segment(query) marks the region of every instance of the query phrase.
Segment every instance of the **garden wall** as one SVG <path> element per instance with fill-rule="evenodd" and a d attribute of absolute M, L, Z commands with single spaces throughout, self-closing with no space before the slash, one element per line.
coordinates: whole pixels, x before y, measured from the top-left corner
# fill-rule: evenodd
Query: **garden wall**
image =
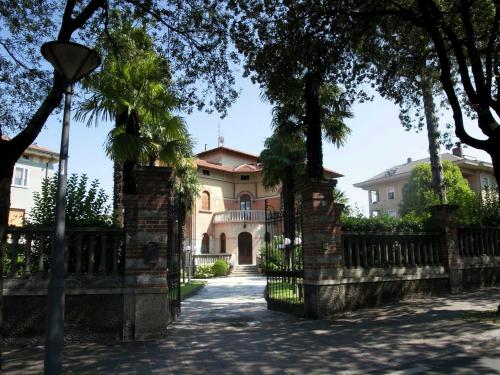
<path fill-rule="evenodd" d="M 116 337 L 120 335 L 123 305 L 123 296 L 119 294 L 92 294 L 92 290 L 83 290 L 77 291 L 73 290 L 66 293 L 65 308 L 65 331 L 84 334 L 93 333 L 106 333 Z M 10 295 L 4 296 L 3 316 L 4 320 L 3 335 L 7 337 L 35 334 L 43 334 L 46 327 L 46 317 L 47 295 L 28 295 Z"/>

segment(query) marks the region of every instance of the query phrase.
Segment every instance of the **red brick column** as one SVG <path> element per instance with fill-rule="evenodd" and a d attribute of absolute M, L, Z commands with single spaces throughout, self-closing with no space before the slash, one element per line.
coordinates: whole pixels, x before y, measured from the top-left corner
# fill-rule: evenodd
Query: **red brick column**
<path fill-rule="evenodd" d="M 336 180 L 330 181 L 319 180 L 321 181 L 311 181 L 302 188 L 303 213 L 303 234 L 305 313 L 307 317 L 316 318 L 325 317 L 343 308 L 345 301 L 345 291 L 343 286 L 336 281 L 342 277 L 343 259 L 341 237 L 340 216 L 343 205 L 334 203 L 332 191 L 336 184 Z"/>
<path fill-rule="evenodd" d="M 449 275 L 450 289 L 451 293 L 457 293 L 463 290 L 462 260 L 459 254 L 458 239 L 458 227 L 456 217 L 457 205 L 444 205 L 438 205 L 430 207 L 431 215 L 431 225 L 433 229 L 442 233 L 440 260 L 447 269 Z"/>
<path fill-rule="evenodd" d="M 124 226 L 126 231 L 124 297 L 123 326 L 123 339 L 128 340 L 138 340 L 158 337 L 165 331 L 168 319 L 167 278 L 166 258 L 167 254 L 167 225 L 169 202 L 171 187 L 171 172 L 170 168 L 154 167 L 140 167 L 135 170 L 137 186 L 137 195 L 124 195 L 125 219 Z"/>

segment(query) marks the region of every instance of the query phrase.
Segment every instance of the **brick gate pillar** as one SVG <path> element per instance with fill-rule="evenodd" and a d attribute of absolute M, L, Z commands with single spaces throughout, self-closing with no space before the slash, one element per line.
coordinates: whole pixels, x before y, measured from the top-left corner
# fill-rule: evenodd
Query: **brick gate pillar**
<path fill-rule="evenodd" d="M 164 333 L 169 317 L 167 291 L 167 225 L 169 202 L 171 187 L 171 169 L 161 167 L 140 167 L 135 169 L 137 188 L 137 195 L 124 195 L 125 220 L 124 225 L 126 234 L 125 251 L 123 326 L 123 340 L 140 340 L 158 337 Z"/>
<path fill-rule="evenodd" d="M 456 217 L 456 213 L 458 206 L 454 205 L 444 204 L 430 207 L 431 217 L 431 228 L 442 233 L 440 257 L 440 260 L 447 269 L 449 275 L 450 289 L 451 293 L 457 293 L 463 290 L 462 260 L 459 253 L 458 236 L 458 226 Z"/>
<path fill-rule="evenodd" d="M 304 283 L 305 313 L 308 318 L 322 318 L 342 309 L 344 304 L 345 294 L 343 287 L 337 282 L 342 276 L 343 258 L 341 243 L 341 237 L 340 216 L 343 205 L 333 202 L 333 189 L 336 184 L 336 180 L 326 181 L 309 181 L 302 189 L 303 215 L 303 240 L 304 262 Z"/>

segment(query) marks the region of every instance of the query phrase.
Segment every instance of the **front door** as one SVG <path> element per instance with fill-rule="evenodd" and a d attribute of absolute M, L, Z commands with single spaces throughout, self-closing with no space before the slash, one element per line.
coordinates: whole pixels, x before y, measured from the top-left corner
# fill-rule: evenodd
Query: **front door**
<path fill-rule="evenodd" d="M 242 265 L 247 264 L 252 264 L 252 235 L 247 232 L 241 232 L 238 237 L 238 264 Z"/>

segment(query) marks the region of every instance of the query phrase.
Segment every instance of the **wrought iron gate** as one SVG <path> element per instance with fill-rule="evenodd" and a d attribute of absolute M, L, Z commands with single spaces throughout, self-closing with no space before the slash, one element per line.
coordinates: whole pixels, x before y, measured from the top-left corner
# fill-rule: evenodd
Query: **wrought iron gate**
<path fill-rule="evenodd" d="M 302 315 L 304 310 L 304 293 L 303 288 L 304 266 L 302 246 L 302 217 L 300 207 L 294 214 L 289 214 L 285 211 L 274 211 L 268 205 L 266 199 L 265 208 L 265 253 L 261 260 L 261 266 L 267 278 L 266 298 L 269 309 L 282 311 Z"/>
<path fill-rule="evenodd" d="M 183 230 L 179 230 L 179 210 L 177 205 L 172 198 L 170 204 L 167 227 L 168 225 L 167 242 L 167 283 L 168 289 L 169 315 L 169 323 L 174 321 L 180 314 L 181 308 L 180 280 L 181 272 L 181 246 L 182 242 L 180 236 Z"/>

